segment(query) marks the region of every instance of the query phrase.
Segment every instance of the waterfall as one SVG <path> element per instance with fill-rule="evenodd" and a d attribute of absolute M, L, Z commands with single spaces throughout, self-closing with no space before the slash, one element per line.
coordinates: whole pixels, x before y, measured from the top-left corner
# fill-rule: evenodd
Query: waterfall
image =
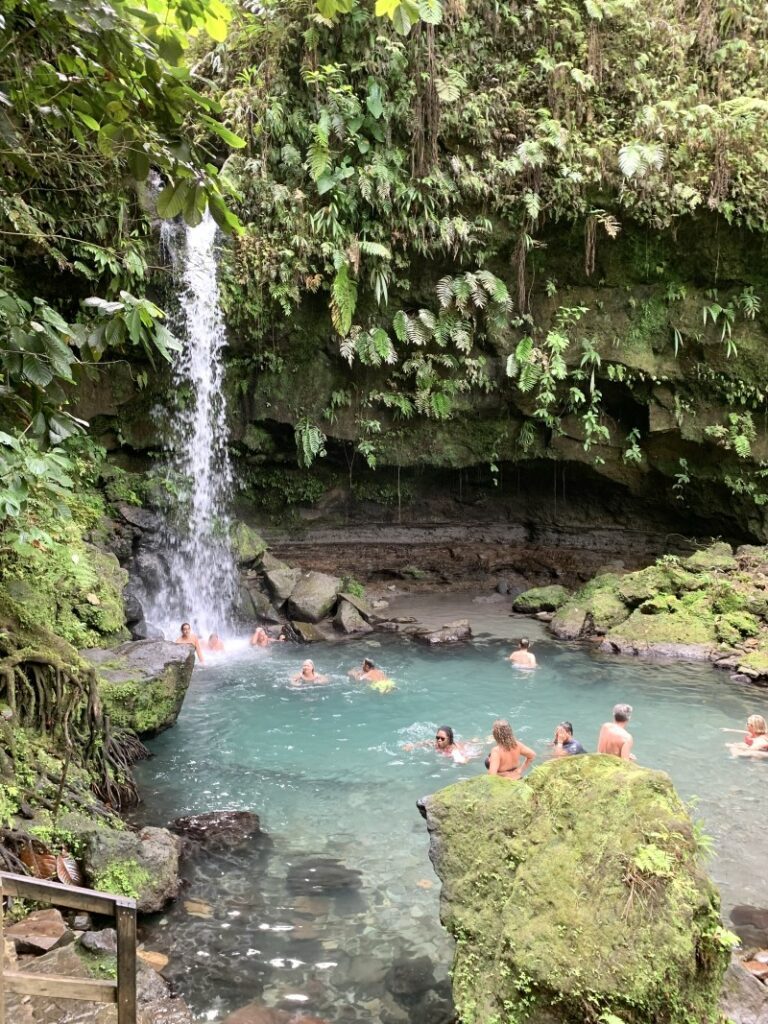
<path fill-rule="evenodd" d="M 209 213 L 196 228 L 164 222 L 161 239 L 171 261 L 177 305 L 170 325 L 184 345 L 174 360 L 173 383 L 176 394 L 176 410 L 170 431 L 169 481 L 179 489 L 179 512 L 166 534 L 164 555 L 169 567 L 167 578 L 153 600 L 151 619 L 162 627 L 167 637 L 178 635 L 179 623 L 187 620 L 200 635 L 226 631 L 235 592 L 236 570 L 228 542 L 229 526 L 228 504 L 232 478 L 227 446 L 226 404 L 223 392 L 222 354 L 227 343 L 217 279 L 216 226 Z"/>

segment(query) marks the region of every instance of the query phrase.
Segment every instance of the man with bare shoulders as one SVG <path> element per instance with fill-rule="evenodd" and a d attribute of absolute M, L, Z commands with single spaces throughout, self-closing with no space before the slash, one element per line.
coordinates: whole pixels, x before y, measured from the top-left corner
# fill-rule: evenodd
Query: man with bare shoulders
<path fill-rule="evenodd" d="M 537 664 L 536 658 L 530 650 L 530 641 L 526 638 L 519 639 L 519 648 L 509 656 L 508 660 L 518 667 L 527 668 L 535 668 Z"/>
<path fill-rule="evenodd" d="M 627 704 L 617 704 L 613 709 L 613 722 L 604 723 L 599 735 L 597 752 L 601 754 L 610 754 L 628 760 L 635 760 L 635 756 L 632 754 L 633 738 L 626 728 L 632 713 L 632 707 Z"/>
<path fill-rule="evenodd" d="M 192 632 L 190 624 L 185 622 L 181 626 L 181 634 L 174 642 L 177 644 L 191 645 L 194 649 L 198 660 L 200 664 L 204 664 L 205 662 L 202 652 L 202 647 L 198 636 Z"/>
<path fill-rule="evenodd" d="M 349 671 L 348 675 L 357 680 L 369 682 L 381 682 L 387 679 L 386 673 L 382 670 L 376 667 L 374 662 L 369 658 L 364 658 L 362 664 L 362 668 L 354 668 Z"/>

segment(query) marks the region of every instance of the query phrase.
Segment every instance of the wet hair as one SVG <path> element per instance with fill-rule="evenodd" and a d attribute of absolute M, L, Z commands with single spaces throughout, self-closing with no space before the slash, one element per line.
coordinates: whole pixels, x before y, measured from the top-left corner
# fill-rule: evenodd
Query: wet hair
<path fill-rule="evenodd" d="M 493 723 L 492 734 L 495 741 L 502 747 L 507 750 L 515 749 L 519 744 L 508 721 L 499 719 Z"/>
<path fill-rule="evenodd" d="M 527 649 L 530 645 L 529 639 L 524 637 L 519 640 L 519 644 L 520 648 Z"/>
<path fill-rule="evenodd" d="M 616 704 L 613 709 L 613 717 L 616 722 L 624 722 L 629 721 L 633 710 L 632 706 L 627 704 Z"/>
<path fill-rule="evenodd" d="M 217 633 L 214 632 L 209 635 L 209 642 L 215 639 L 219 639 L 219 637 Z"/>
<path fill-rule="evenodd" d="M 305 660 L 302 664 L 302 670 L 303 670 L 305 666 L 309 665 L 314 673 L 314 667 L 315 669 L 314 662 L 310 659 L 305 659 Z"/>
<path fill-rule="evenodd" d="M 454 745 L 454 732 L 452 727 L 445 725 L 438 727 L 437 731 L 438 733 L 442 732 L 446 735 L 449 745 Z"/>
<path fill-rule="evenodd" d="M 763 735 L 768 734 L 768 726 L 764 717 L 756 714 L 750 716 L 747 720 L 747 727 L 750 727 L 755 735 Z"/>
<path fill-rule="evenodd" d="M 362 663 L 363 669 L 367 670 L 375 668 L 374 662 L 369 658 L 364 658 Z"/>
<path fill-rule="evenodd" d="M 191 624 L 187 622 L 183 622 L 181 625 L 181 630 L 182 630 L 185 628 L 183 627 L 187 627 L 191 629 Z"/>
<path fill-rule="evenodd" d="M 563 721 L 559 724 L 558 728 L 563 728 L 573 737 L 573 725 L 568 721 Z"/>

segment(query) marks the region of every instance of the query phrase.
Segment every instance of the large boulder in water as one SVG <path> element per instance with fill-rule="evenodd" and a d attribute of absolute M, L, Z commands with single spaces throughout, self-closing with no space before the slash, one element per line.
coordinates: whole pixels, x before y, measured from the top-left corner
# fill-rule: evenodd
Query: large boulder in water
<path fill-rule="evenodd" d="M 97 668 L 99 692 L 113 724 L 133 730 L 140 736 L 156 734 L 174 724 L 181 709 L 195 663 L 195 654 L 192 646 L 157 640 L 143 640 L 124 643 L 115 648 L 83 650 L 79 653 Z"/>
<path fill-rule="evenodd" d="M 533 1024 L 556 1024 L 618 1018 L 626 1024 L 682 1024 L 716 1022 L 719 992 L 731 950 L 719 917 L 719 895 L 701 865 L 701 852 L 693 825 L 668 776 L 609 756 L 588 755 L 551 761 L 518 783 L 486 775 L 450 786 L 423 801 L 431 837 L 430 856 L 442 882 L 441 919 L 457 940 L 453 976 L 453 995 L 462 1024 L 518 1020 Z"/>
<path fill-rule="evenodd" d="M 316 623 L 328 616 L 335 606 L 338 595 L 342 589 L 342 582 L 339 578 L 322 573 L 312 571 L 301 576 L 292 591 L 289 599 L 288 608 L 291 618 L 312 623 Z"/>

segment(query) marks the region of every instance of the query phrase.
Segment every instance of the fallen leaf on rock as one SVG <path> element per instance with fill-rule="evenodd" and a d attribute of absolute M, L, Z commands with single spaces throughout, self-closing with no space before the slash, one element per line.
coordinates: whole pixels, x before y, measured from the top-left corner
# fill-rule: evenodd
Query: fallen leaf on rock
<path fill-rule="evenodd" d="M 141 949 L 136 952 L 137 957 L 159 972 L 169 963 L 169 957 L 159 951 L 143 950 Z"/>
<path fill-rule="evenodd" d="M 94 593 L 90 592 L 91 593 L 86 594 L 86 601 L 90 604 L 94 606 L 99 606 L 101 602 L 98 596 Z"/>
<path fill-rule="evenodd" d="M 61 853 L 56 858 L 56 873 L 59 881 L 63 884 L 71 886 L 81 886 L 83 883 L 83 878 L 77 863 L 68 850 L 62 849 Z"/>
<path fill-rule="evenodd" d="M 197 900 L 187 900 L 182 904 L 189 915 L 208 919 L 213 917 L 213 909 L 211 905 L 203 901 Z"/>
<path fill-rule="evenodd" d="M 417 883 L 418 887 L 425 889 L 431 889 L 434 883 L 430 880 L 426 879 L 420 879 Z"/>

